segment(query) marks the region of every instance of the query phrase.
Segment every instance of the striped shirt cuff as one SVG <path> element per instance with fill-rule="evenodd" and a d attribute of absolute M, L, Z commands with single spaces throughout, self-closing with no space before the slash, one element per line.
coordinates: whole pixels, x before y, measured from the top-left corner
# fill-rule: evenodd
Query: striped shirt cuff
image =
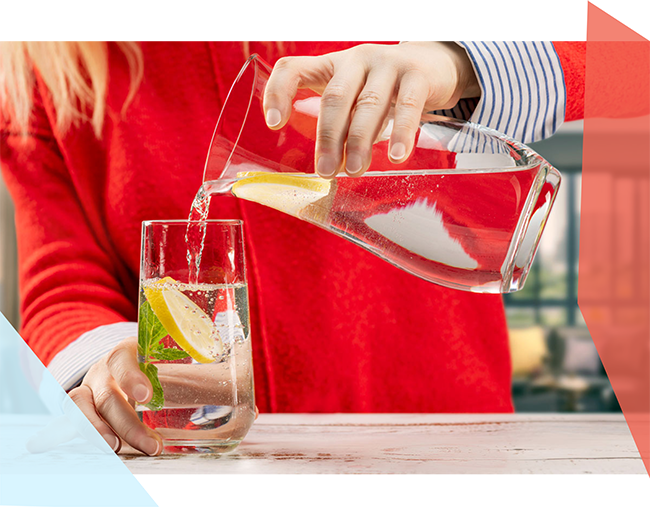
<path fill-rule="evenodd" d="M 92 365 L 113 349 L 116 345 L 128 337 L 137 336 L 138 327 L 136 322 L 123 322 L 98 327 L 85 333 L 71 343 L 56 355 L 49 364 L 48 369 L 53 376 L 66 391 L 76 387 L 81 381 Z"/>
<path fill-rule="evenodd" d="M 482 92 L 480 101 L 462 99 L 454 109 L 435 113 L 468 120 L 492 128 L 524 143 L 534 142 L 551 136 L 564 121 L 566 102 L 566 90 L 563 73 L 559 58 L 551 42 L 462 42 L 458 42 L 467 52 L 475 70 Z"/>

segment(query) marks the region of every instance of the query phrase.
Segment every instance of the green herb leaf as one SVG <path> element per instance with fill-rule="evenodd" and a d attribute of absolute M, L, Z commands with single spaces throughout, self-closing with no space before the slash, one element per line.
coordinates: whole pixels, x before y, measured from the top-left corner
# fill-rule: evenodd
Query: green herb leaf
<path fill-rule="evenodd" d="M 155 411 L 162 409 L 164 405 L 164 393 L 158 377 L 158 369 L 154 364 L 148 363 L 140 363 L 139 366 L 141 370 L 151 382 L 153 390 L 153 395 L 151 401 L 145 405 L 148 409 Z"/>
<path fill-rule="evenodd" d="M 172 350 L 176 351 L 167 355 L 178 355 L 177 352 L 185 352 L 175 349 L 165 349 L 160 340 L 168 334 L 164 327 L 154 313 L 149 302 L 145 301 L 140 305 L 138 328 L 138 353 L 141 357 L 140 360 L 145 362 L 139 364 L 140 369 L 147 377 L 150 381 L 153 389 L 153 395 L 151 401 L 144 405 L 148 408 L 155 411 L 162 409 L 164 405 L 164 393 L 158 377 L 158 370 L 156 366 L 150 362 L 151 357 L 162 360 L 166 350 Z"/>
<path fill-rule="evenodd" d="M 148 301 L 144 301 L 140 306 L 138 328 L 138 353 L 146 358 L 150 355 L 150 350 L 158 344 L 162 338 L 168 334 L 164 327 L 154 313 Z"/>
<path fill-rule="evenodd" d="M 156 354 L 161 352 L 164 348 L 163 343 L 159 342 L 152 345 L 149 350 L 148 356 L 146 356 L 146 362 L 150 362 L 154 359 L 155 359 Z"/>
<path fill-rule="evenodd" d="M 157 360 L 172 361 L 182 359 L 189 357 L 189 354 L 183 350 L 178 349 L 174 348 L 162 348 L 160 349 L 155 349 L 150 352 L 152 357 L 153 357 Z"/>

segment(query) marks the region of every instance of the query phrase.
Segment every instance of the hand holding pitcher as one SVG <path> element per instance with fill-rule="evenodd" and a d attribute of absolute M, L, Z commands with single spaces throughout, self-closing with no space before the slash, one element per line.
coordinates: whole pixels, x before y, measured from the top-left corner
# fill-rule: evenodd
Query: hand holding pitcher
<path fill-rule="evenodd" d="M 423 112 L 453 108 L 460 98 L 480 97 L 480 89 L 470 61 L 464 49 L 452 42 L 408 42 L 396 46 L 367 44 L 354 47 L 348 50 L 315 57 L 287 57 L 277 62 L 269 79 L 264 96 L 264 107 L 267 124 L 274 129 L 281 129 L 291 117 L 292 103 L 298 89 L 308 88 L 322 95 L 317 134 L 315 161 L 318 174 L 325 178 L 332 178 L 343 169 L 349 176 L 360 176 L 369 168 L 372 156 L 372 144 L 380 132 L 390 108 L 394 104 L 394 124 L 390 138 L 389 159 L 394 163 L 402 163 L 411 153 Z"/>

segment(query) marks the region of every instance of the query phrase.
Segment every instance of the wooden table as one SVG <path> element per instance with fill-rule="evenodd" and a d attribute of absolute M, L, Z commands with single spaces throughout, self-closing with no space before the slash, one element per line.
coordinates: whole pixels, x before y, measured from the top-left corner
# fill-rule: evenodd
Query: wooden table
<path fill-rule="evenodd" d="M 294 474 L 353 473 L 357 474 L 484 473 L 605 473 L 646 474 L 645 468 L 623 417 L 619 414 L 567 415 L 404 414 L 262 414 L 237 450 L 227 455 L 164 455 L 154 458 L 132 454 L 121 454 L 124 463 L 135 474 L 219 474 Z"/>

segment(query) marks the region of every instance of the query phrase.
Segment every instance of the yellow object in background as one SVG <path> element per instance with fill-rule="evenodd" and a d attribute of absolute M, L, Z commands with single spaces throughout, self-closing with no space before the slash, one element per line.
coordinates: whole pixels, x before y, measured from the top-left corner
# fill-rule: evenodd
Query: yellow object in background
<path fill-rule="evenodd" d="M 542 369 L 544 361 L 548 353 L 544 329 L 541 327 L 536 326 L 531 328 L 509 329 L 509 340 L 511 355 L 513 376 L 525 376 Z"/>

